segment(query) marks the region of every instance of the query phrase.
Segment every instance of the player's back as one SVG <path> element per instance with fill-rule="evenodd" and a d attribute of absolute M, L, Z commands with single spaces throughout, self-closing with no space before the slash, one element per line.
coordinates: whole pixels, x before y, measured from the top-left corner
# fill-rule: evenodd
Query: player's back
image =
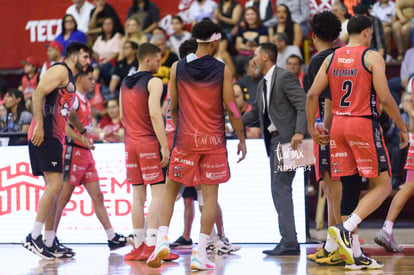
<path fill-rule="evenodd" d="M 372 84 L 372 73 L 365 65 L 364 59 L 366 53 L 369 49 L 363 46 L 357 46 L 353 47 L 343 47 L 335 50 L 330 64 L 327 70 L 332 99 L 332 111 L 334 115 L 356 116 L 367 117 L 372 117 L 376 118 L 380 115 L 379 102 L 378 98 Z"/>
<path fill-rule="evenodd" d="M 122 114 L 125 130 L 125 143 L 143 142 L 156 140 L 156 136 L 152 126 L 152 124 L 149 112 L 148 101 L 149 96 L 148 85 L 149 80 L 153 77 L 152 73 L 147 71 L 141 71 L 125 78 L 122 83 L 121 88 Z"/>
<path fill-rule="evenodd" d="M 210 55 L 206 55 L 198 58 L 195 54 L 191 54 L 177 63 L 176 79 L 179 110 L 176 134 L 176 147 L 183 150 L 195 152 L 208 152 L 214 150 L 225 148 L 224 113 L 222 94 L 224 74 L 224 64 Z"/>

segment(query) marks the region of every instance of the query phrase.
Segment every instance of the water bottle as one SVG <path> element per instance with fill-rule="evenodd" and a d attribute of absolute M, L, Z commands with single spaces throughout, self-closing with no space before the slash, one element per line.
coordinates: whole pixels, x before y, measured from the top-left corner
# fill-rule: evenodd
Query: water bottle
<path fill-rule="evenodd" d="M 8 114 L 7 123 L 7 127 L 9 132 L 13 132 L 14 130 L 14 125 L 13 114 L 11 113 Z"/>
<path fill-rule="evenodd" d="M 318 131 L 321 136 L 326 136 L 327 134 L 327 129 L 326 129 L 324 124 L 322 120 L 320 119 L 322 118 L 317 118 L 315 124 L 314 128 Z M 321 145 L 321 150 L 325 150 L 326 146 L 325 145 Z"/>

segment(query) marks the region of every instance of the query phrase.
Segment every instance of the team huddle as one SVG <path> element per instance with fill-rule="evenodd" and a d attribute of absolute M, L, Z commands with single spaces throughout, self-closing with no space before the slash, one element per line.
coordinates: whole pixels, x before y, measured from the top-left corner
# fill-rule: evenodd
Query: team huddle
<path fill-rule="evenodd" d="M 296 116 L 292 125 L 286 125 L 292 120 L 279 118 L 271 101 L 277 96 L 272 91 L 272 74 L 285 75 L 276 66 L 277 49 L 267 43 L 257 46 L 253 60 L 266 76 L 259 85 L 255 103 L 250 114 L 242 115 L 236 107 L 231 74 L 228 67 L 214 57 L 219 48 L 221 33 L 219 25 L 207 20 L 195 24 L 191 32 L 196 44 L 193 50 L 187 50 L 182 58 L 171 66 L 168 92 L 170 97 L 167 133 L 160 103 L 163 91 L 162 79 L 154 76 L 160 66 L 161 50 L 151 43 L 140 44 L 137 54 L 139 63 L 138 71 L 123 80 L 120 91 L 121 118 L 125 127 L 125 155 L 127 178 L 133 189 L 132 214 L 133 233 L 128 237 L 116 233 L 109 220 L 99 186 L 99 179 L 91 151 L 94 147 L 91 134 L 91 113 L 85 94 L 94 84 L 88 46 L 75 42 L 67 46 L 65 62 L 55 64 L 45 73 L 33 95 L 34 117 L 28 133 L 30 158 L 33 174 L 44 177 L 46 187 L 40 201 L 33 229 L 23 242 L 25 248 L 45 259 L 73 257 L 76 252 L 58 242 L 56 234 L 62 212 L 76 186 L 83 184 L 91 196 L 96 214 L 107 234 L 109 248 L 113 250 L 130 244 L 134 247 L 123 259 L 146 261 L 148 266 L 158 269 L 164 261 L 176 260 L 180 256 L 171 252 L 168 232 L 176 198 L 182 187 L 196 187 L 201 210 L 201 227 L 197 248 L 193 249 L 191 259 L 191 270 L 215 270 L 215 265 L 206 254 L 212 249 L 210 236 L 219 211 L 218 198 L 219 184 L 227 182 L 230 176 L 225 139 L 225 111 L 239 140 L 237 150 L 241 162 L 247 154 L 243 122 L 252 122 L 259 119 L 272 167 L 277 167 L 274 149 L 284 137 L 284 127 L 289 128 L 289 140 L 294 150 L 302 142 L 307 130 L 315 142 L 316 176 L 324 181 L 328 201 L 329 229 L 325 245 L 307 258 L 322 264 L 340 263 L 351 269 L 382 268 L 382 264 L 364 254 L 361 249 L 356 231 L 358 224 L 381 204 L 391 191 L 389 162 L 381 128 L 377 120 L 380 113 L 380 104 L 401 130 L 402 148 L 408 145 L 408 131 L 399 114 L 399 110 L 387 87 L 384 60 L 378 53 L 368 49 L 372 36 L 372 24 L 367 16 L 354 16 L 348 22 L 349 44 L 335 50 L 332 45 L 341 30 L 341 23 L 330 11 L 314 15 L 312 20 L 313 38 L 318 54 L 311 62 L 309 69 L 312 86 L 307 94 L 287 95 L 287 103 L 295 106 L 290 112 Z M 291 212 L 283 222 L 279 221 L 282 241 L 275 249 L 263 252 L 268 255 L 297 255 L 299 251 L 293 219 L 293 205 Z M 272 169 L 272 195 L 278 213 L 286 209 L 291 200 L 284 203 L 285 195 L 273 189 L 273 182 L 284 181 L 290 187 L 295 172 L 278 172 L 274 174 Z M 374 188 L 359 201 L 362 175 L 374 183 Z M 151 188 L 152 198 L 146 219 L 144 214 L 147 186 Z M 315 128 L 315 119 L 322 119 L 326 128 L 322 133 Z M 227 253 L 241 248 L 232 246 Z"/>

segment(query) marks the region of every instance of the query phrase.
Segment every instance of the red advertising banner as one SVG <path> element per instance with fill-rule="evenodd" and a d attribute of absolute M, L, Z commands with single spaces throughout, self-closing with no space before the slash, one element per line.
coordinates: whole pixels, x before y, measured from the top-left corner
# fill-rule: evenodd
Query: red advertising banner
<path fill-rule="evenodd" d="M 39 61 L 43 63 L 47 59 L 46 50 L 43 45 L 48 42 L 53 40 L 60 30 L 61 19 L 69 6 L 73 4 L 71 0 L 61 0 L 57 1 L 47 0 L 0 0 L 0 28 L 2 35 L 0 42 L 0 69 L 10 69 L 23 68 L 19 60 L 23 60 L 28 56 L 37 56 Z M 132 0 L 107 0 L 107 3 L 114 7 L 123 24 L 126 18 L 128 9 L 132 5 Z M 160 9 L 161 15 L 161 19 L 170 13 L 174 14 L 178 9 L 178 4 L 180 0 L 165 1 L 161 0 L 152 0 Z"/>

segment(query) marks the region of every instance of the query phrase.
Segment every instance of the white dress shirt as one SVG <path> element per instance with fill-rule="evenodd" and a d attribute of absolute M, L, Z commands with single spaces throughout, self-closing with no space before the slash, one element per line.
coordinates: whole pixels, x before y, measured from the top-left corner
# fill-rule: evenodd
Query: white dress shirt
<path fill-rule="evenodd" d="M 272 120 L 270 116 L 270 104 L 271 86 L 272 76 L 276 65 L 273 65 L 265 75 L 264 78 L 266 85 L 267 90 L 266 91 L 267 98 L 265 100 L 263 97 L 264 103 L 263 107 L 267 106 L 268 110 L 268 114 L 270 122 L 271 122 L 267 129 L 268 129 L 269 133 L 272 133 L 276 131 L 277 129 Z M 265 109 L 266 108 L 263 108 L 263 114 Z"/>

